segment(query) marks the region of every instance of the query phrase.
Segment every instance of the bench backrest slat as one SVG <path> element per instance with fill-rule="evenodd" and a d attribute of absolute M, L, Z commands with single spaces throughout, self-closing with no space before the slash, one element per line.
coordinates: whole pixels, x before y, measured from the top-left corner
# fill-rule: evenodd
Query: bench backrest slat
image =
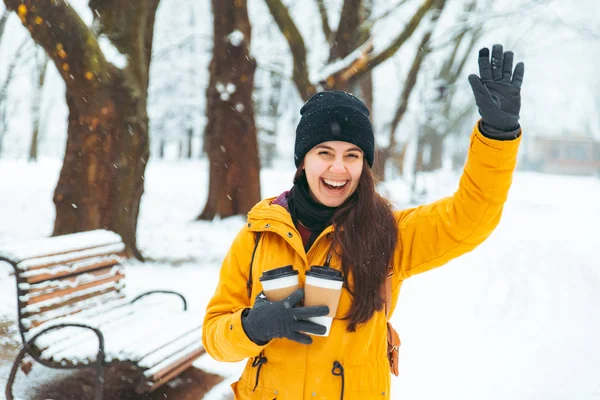
<path fill-rule="evenodd" d="M 106 267 L 89 272 L 82 273 L 78 276 L 70 275 L 62 276 L 58 278 L 44 281 L 44 282 L 31 284 L 27 283 L 19 283 L 19 289 L 28 291 L 30 297 L 53 292 L 57 290 L 69 287 L 75 287 L 81 283 L 86 283 L 101 275 L 104 275 L 108 272 L 115 274 L 123 269 L 121 265 L 116 264 L 112 265 L 107 265 Z"/>
<path fill-rule="evenodd" d="M 89 309 L 95 308 L 102 304 L 122 299 L 126 296 L 119 290 L 122 288 L 110 284 L 103 287 L 97 287 L 95 291 L 81 294 L 62 304 L 62 307 L 46 309 L 40 308 L 41 312 L 36 312 L 22 316 L 22 321 L 24 328 L 28 330 L 39 326 L 45 323 L 56 319 L 73 315 Z"/>
<path fill-rule="evenodd" d="M 54 266 L 74 263 L 74 262 L 98 257 L 114 255 L 119 255 L 123 253 L 125 247 L 123 243 L 115 243 L 107 245 L 93 248 L 86 248 L 66 254 L 61 254 L 31 258 L 21 261 L 17 265 L 17 269 L 24 271 L 29 271 L 50 268 Z"/>
<path fill-rule="evenodd" d="M 0 256 L 10 260 L 16 268 L 18 302 L 21 332 L 25 335 L 32 329 L 59 318 L 70 316 L 123 298 L 122 290 L 124 286 L 124 271 L 120 264 L 125 246 L 118 234 L 105 230 L 92 231 L 48 238 L 8 246 L 0 251 Z"/>
<path fill-rule="evenodd" d="M 19 283 L 21 287 L 21 283 L 34 284 L 57 279 L 64 277 L 71 277 L 79 275 L 102 268 L 118 265 L 121 257 L 112 255 L 99 258 L 95 258 L 84 260 L 79 260 L 71 264 L 58 264 L 51 267 L 32 270 L 21 273 L 18 277 L 23 278 Z"/>
<path fill-rule="evenodd" d="M 96 270 L 90 273 L 76 277 L 72 277 L 65 280 L 73 285 L 69 287 L 64 287 L 62 282 L 58 286 L 52 289 L 48 289 L 41 291 L 31 291 L 28 295 L 19 297 L 21 307 L 25 310 L 28 306 L 44 302 L 50 301 L 55 304 L 60 305 L 68 298 L 66 296 L 74 293 L 79 292 L 110 282 L 117 282 L 124 277 L 118 268 L 114 269 L 110 268 L 100 270 Z"/>

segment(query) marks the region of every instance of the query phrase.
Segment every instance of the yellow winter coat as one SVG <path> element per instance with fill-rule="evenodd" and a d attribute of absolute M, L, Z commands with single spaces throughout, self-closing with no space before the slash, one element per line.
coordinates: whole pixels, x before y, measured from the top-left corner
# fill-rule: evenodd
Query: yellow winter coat
<path fill-rule="evenodd" d="M 386 319 L 384 311 L 376 312 L 372 319 L 352 333 L 346 331 L 347 322 L 339 319 L 348 312 L 351 302 L 349 294 L 344 288 L 329 337 L 313 337 L 312 345 L 304 345 L 285 339 L 274 339 L 265 346 L 256 345 L 245 335 L 241 322 L 242 310 L 252 306 L 256 296 L 262 289 L 259 278 L 263 271 L 291 264 L 300 271 L 299 278 L 303 286 L 306 272 L 312 265 L 323 265 L 330 248 L 332 227 L 325 229 L 307 252 L 287 210 L 280 205 L 271 205 L 273 198 L 259 203 L 249 212 L 247 224 L 236 237 L 223 263 L 216 291 L 208 306 L 203 329 L 203 344 L 210 355 L 218 361 L 234 362 L 249 358 L 240 380 L 232 385 L 236 399 L 324 399 L 340 399 L 343 384 L 344 400 L 389 399 L 391 376 L 386 355 Z M 395 212 L 398 223 L 399 239 L 393 258 L 393 312 L 403 279 L 442 265 L 454 258 L 472 250 L 489 236 L 499 221 L 512 179 L 520 138 L 509 141 L 496 141 L 483 136 L 476 125 L 471 137 L 468 158 L 459 187 L 454 195 L 427 205 Z M 251 258 L 255 243 L 256 232 L 263 232 L 254 258 L 252 295 L 248 297 L 246 286 Z M 332 374 L 335 361 L 343 367 L 343 376 Z M 252 363 L 262 351 L 266 362 L 260 366 Z M 330 266 L 341 270 L 340 260 L 333 257 Z"/>

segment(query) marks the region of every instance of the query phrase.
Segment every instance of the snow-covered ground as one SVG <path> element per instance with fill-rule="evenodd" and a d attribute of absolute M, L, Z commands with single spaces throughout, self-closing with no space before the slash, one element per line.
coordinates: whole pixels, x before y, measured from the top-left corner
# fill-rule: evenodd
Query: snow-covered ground
<path fill-rule="evenodd" d="M 492 236 L 476 250 L 438 269 L 406 281 L 393 320 L 402 337 L 400 377 L 393 379 L 392 399 L 600 399 L 600 315 L 597 310 L 600 305 L 600 180 L 593 178 L 552 176 L 517 172 L 502 222 Z M 209 223 L 193 221 L 204 205 L 207 187 L 207 168 L 203 161 L 151 162 L 148 167 L 138 230 L 139 246 L 150 262 L 127 264 L 129 294 L 155 288 L 169 288 L 181 291 L 188 297 L 192 308 L 203 310 L 213 291 L 221 260 L 244 219 L 239 217 Z M 54 211 L 52 196 L 60 168 L 60 161 L 44 160 L 37 164 L 0 160 L 0 243 L 49 235 L 52 230 Z M 0 319 L 16 319 L 14 279 L 7 264 L 0 266 Z M 272 196 L 289 187 L 293 172 L 288 166 L 262 172 L 262 196 Z M 207 358 L 197 361 L 197 366 L 230 376 L 206 398 L 219 399 L 239 373 L 242 364 L 221 364 Z M 456 184 L 456 176 L 439 174 L 430 193 L 432 199 L 452 193 Z M 400 181 L 389 181 L 380 188 L 399 206 L 406 205 L 406 185 Z M 3 392 L 9 366 L 0 364 L 0 387 Z M 36 379 L 52 379 L 46 374 L 38 374 Z M 25 378 L 21 377 L 19 391 L 24 390 Z M 7 338 L 0 338 L 0 346 L 7 343 Z"/>

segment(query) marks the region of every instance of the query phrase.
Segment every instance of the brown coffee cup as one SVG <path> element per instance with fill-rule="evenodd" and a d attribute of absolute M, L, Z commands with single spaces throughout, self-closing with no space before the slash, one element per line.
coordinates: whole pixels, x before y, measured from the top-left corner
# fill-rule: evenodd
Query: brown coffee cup
<path fill-rule="evenodd" d="M 309 318 L 311 321 L 325 326 L 327 330 L 324 334 L 315 336 L 328 336 L 333 319 L 337 311 L 339 300 L 343 285 L 343 277 L 341 272 L 332 268 L 320 266 L 312 266 L 310 270 L 306 272 L 305 292 L 304 307 L 328 305 L 330 312 L 327 316 Z"/>
<path fill-rule="evenodd" d="M 265 296 L 271 301 L 278 301 L 283 299 L 292 294 L 295 290 L 299 288 L 298 275 L 298 271 L 294 270 L 292 265 L 286 266 L 270 270 L 264 272 L 259 279 L 262 285 Z"/>

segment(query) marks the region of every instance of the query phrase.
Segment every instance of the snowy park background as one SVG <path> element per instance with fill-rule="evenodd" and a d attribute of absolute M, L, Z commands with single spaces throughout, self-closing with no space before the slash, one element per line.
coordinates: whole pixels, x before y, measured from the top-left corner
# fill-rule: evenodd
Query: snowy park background
<path fill-rule="evenodd" d="M 411 278 L 405 282 L 393 320 L 402 338 L 400 376 L 393 379 L 392 399 L 486 399 L 495 400 L 600 399 L 600 315 L 600 263 L 598 259 L 598 227 L 600 223 L 600 180 L 596 178 L 552 176 L 517 172 L 501 224 L 489 239 L 477 249 L 439 269 Z M 149 289 L 170 288 L 183 292 L 194 309 L 203 309 L 212 293 L 217 280 L 220 263 L 234 235 L 244 222 L 242 216 L 214 222 L 192 222 L 206 193 L 207 179 L 203 162 L 150 162 L 139 227 L 139 240 L 142 251 L 152 262 L 127 264 L 130 295 Z M 34 164 L 19 162 L 1 162 L 0 242 L 49 235 L 53 225 L 52 191 L 60 168 L 60 162 L 49 160 Z M 0 267 L 0 317 L 16 321 L 15 286 L 9 265 Z M 241 364 L 221 364 L 200 358 L 196 366 L 231 377 L 215 388 L 214 400 L 227 391 L 227 385 L 240 376 Z M 276 195 L 290 185 L 293 170 L 263 170 L 264 196 Z M 389 181 L 380 187 L 400 206 L 405 205 L 407 188 L 402 181 Z M 433 198 L 452 193 L 458 178 L 450 174 L 437 176 Z M 48 379 L 45 368 L 37 366 L 30 377 L 20 376 L 18 391 L 33 381 Z M 0 386 L 4 383 L 10 365 L 0 365 Z M 11 336 L 0 340 L 19 340 L 14 329 Z"/>
<path fill-rule="evenodd" d="M 412 278 L 405 283 L 392 321 L 402 337 L 400 376 L 392 381 L 392 399 L 540 399 L 600 399 L 600 259 L 598 255 L 600 218 L 600 181 L 599 177 L 550 175 L 517 170 L 501 224 L 488 240 L 476 250 L 439 269 Z M 138 245 L 148 262 L 127 261 L 128 291 L 132 296 L 144 290 L 167 288 L 184 292 L 194 310 L 203 310 L 214 290 L 221 260 L 244 220 L 243 216 L 208 222 L 194 221 L 208 196 L 208 163 L 201 150 L 204 115 L 191 113 L 179 101 L 190 96 L 195 110 L 204 108 L 212 30 L 209 1 L 161 0 L 155 28 L 156 56 L 152 65 L 149 111 L 151 123 L 162 122 L 151 133 L 152 154 L 145 175 L 145 187 L 138 224 Z M 477 48 L 501 42 L 526 64 L 521 125 L 525 128 L 521 158 L 525 157 L 532 137 L 579 134 L 600 140 L 600 11 L 596 0 L 537 1 L 535 7 L 524 7 L 525 0 L 507 0 L 494 5 L 493 27 L 483 36 Z M 64 85 L 50 64 L 43 94 L 43 125 L 39 161 L 30 164 L 26 159 L 31 134 L 30 100 L 33 89 L 31 71 L 22 68 L 11 85 L 11 116 L 0 159 L 0 243 L 44 237 L 52 233 L 55 211 L 52 199 L 62 164 L 67 130 Z M 275 196 L 290 187 L 293 175 L 293 131 L 302 102 L 291 83 L 284 80 L 285 105 L 277 122 L 277 154 L 271 167 L 261 169 L 261 197 Z M 376 130 L 382 133 L 392 117 L 417 39 L 374 73 L 375 91 L 374 113 Z M 248 0 L 253 29 L 253 54 L 259 65 L 291 67 L 285 41 L 275 28 L 262 0 Z M 0 263 L 0 347 L 17 345 L 15 282 L 8 265 Z M 291 8 L 310 47 L 309 62 L 317 66 L 326 50 L 318 46 L 319 20 L 313 6 L 297 6 Z M 428 190 L 420 202 L 427 202 L 453 193 L 460 173 L 446 169 L 420 176 L 420 185 Z M 205 398 L 221 400 L 241 372 L 242 364 L 221 364 L 204 357 L 195 366 L 227 377 Z M 392 176 L 378 187 L 399 208 L 410 206 L 411 169 L 409 156 L 406 176 Z M 8 22 L 5 39 L 0 47 L 0 80 L 6 73 L 6 62 L 28 34 L 14 15 Z M 56 378 L 56 372 L 34 367 L 31 377 L 19 376 L 16 392 L 26 399 L 31 387 Z M 180 132 L 191 123 L 194 133 L 194 159 L 179 159 Z M 410 135 L 414 130 L 422 104 L 414 98 L 398 135 Z M 403 14 L 394 14 L 378 23 L 374 31 L 382 41 L 388 40 Z M 465 69 L 465 79 L 459 81 L 465 96 L 470 96 L 466 74 L 477 72 L 476 51 Z M 0 399 L 12 360 L 0 359 Z M 86 0 L 70 1 L 87 22 L 92 20 Z M 177 44 L 191 33 L 196 39 L 193 52 L 183 51 Z M 468 146 L 468 129 L 458 138 L 458 146 Z M 166 143 L 164 158 L 157 157 L 160 142 Z M 195 16 L 195 31 L 190 31 L 189 13 Z M 108 54 L 112 62 L 120 63 L 119 56 Z M 458 0 L 448 13 L 460 9 Z M 330 0 L 330 4 L 340 6 L 342 1 Z M 472 123 L 478 118 L 474 109 Z"/>

